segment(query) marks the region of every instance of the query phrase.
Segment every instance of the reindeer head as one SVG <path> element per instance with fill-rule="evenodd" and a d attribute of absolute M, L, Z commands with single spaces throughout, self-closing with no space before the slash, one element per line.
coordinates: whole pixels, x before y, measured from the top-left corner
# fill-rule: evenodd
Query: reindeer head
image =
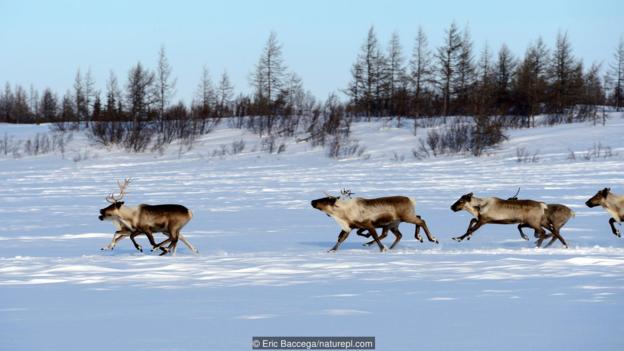
<path fill-rule="evenodd" d="M 598 206 L 602 206 L 605 202 L 610 192 L 610 188 L 604 188 L 596 193 L 593 197 L 586 201 L 586 206 L 590 207 L 590 208 Z"/>
<path fill-rule="evenodd" d="M 470 201 L 471 203 L 473 196 L 473 192 L 463 195 L 451 206 L 451 211 L 452 209 L 455 213 L 465 208 L 466 204 L 470 204 Z"/>
<path fill-rule="evenodd" d="M 100 210 L 100 215 L 98 218 L 102 221 L 106 219 L 112 219 L 119 216 L 118 210 L 125 204 L 122 200 L 125 195 L 125 191 L 131 180 L 132 179 L 125 179 L 123 184 L 117 181 L 120 191 L 119 195 L 115 195 L 112 193 L 106 197 L 106 200 L 112 204 Z"/>
<path fill-rule="evenodd" d="M 339 196 L 333 196 L 325 192 L 326 197 L 310 201 L 312 207 L 326 213 L 329 217 L 332 212 L 333 213 L 335 208 L 337 207 L 337 203 L 340 198 Z"/>

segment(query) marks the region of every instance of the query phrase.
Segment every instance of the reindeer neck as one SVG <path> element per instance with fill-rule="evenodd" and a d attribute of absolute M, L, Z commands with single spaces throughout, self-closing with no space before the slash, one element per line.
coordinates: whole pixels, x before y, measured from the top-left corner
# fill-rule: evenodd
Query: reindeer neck
<path fill-rule="evenodd" d="M 623 203 L 624 201 L 624 196 L 619 196 L 613 193 L 609 192 L 606 198 L 605 204 L 614 204 Z"/>
<path fill-rule="evenodd" d="M 133 220 L 134 220 L 138 207 L 133 207 L 122 205 L 118 210 L 119 215 L 119 219 L 122 223 L 131 228 L 134 228 Z"/>
<path fill-rule="evenodd" d="M 472 196 L 471 201 L 465 206 L 467 211 L 473 215 L 473 216 L 478 217 L 479 211 L 479 207 L 483 206 L 486 202 L 486 200 L 478 197 Z"/>

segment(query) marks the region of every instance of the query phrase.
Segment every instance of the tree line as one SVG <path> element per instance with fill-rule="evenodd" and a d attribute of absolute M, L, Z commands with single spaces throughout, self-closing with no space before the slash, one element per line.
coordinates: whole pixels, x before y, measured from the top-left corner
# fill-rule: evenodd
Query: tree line
<path fill-rule="evenodd" d="M 611 105 L 619 110 L 624 104 L 624 39 L 620 40 L 606 69 L 595 63 L 588 67 L 574 55 L 567 33 L 558 33 L 554 48 L 549 48 L 540 37 L 532 43 L 522 57 L 516 57 L 505 44 L 494 55 L 486 44 L 477 56 L 469 29 L 460 30 L 454 22 L 446 29 L 442 44 L 435 48 L 430 47 L 426 33 L 419 27 L 409 59 L 405 55 L 398 34 L 394 33 L 384 50 L 380 44 L 375 29 L 371 27 L 351 69 L 352 79 L 342 91 L 349 98 L 343 102 L 333 93 L 323 102 L 304 89 L 302 79 L 287 67 L 277 35 L 272 31 L 249 78 L 253 93 L 235 95 L 234 87 L 225 70 L 214 84 L 208 68 L 203 66 L 195 94 L 189 104 L 174 101 L 177 82 L 163 46 L 158 53 L 154 70 L 138 62 L 130 68 L 122 86 L 115 74 L 111 71 L 104 92 L 98 90 L 90 70 L 76 72 L 72 88 L 61 95 L 47 88 L 40 92 L 31 86 L 29 90 L 7 82 L 0 94 L 0 122 L 17 123 L 33 123 L 52 122 L 60 130 L 86 128 L 93 139 L 103 144 L 121 144 L 134 151 L 144 150 L 152 143 L 158 147 L 179 138 L 189 139 L 210 131 L 225 118 L 232 127 L 249 129 L 261 135 L 292 136 L 299 133 L 303 139 L 325 144 L 325 140 L 348 135 L 351 119 L 376 116 L 418 117 L 449 116 L 473 116 L 478 130 L 488 131 L 501 129 L 492 122 L 504 115 L 508 124 L 520 127 L 533 127 L 535 114 L 550 114 L 559 122 L 595 114 L 598 106 Z"/>
<path fill-rule="evenodd" d="M 522 57 L 516 57 L 504 43 L 494 55 L 487 44 L 476 55 L 469 29 L 460 30 L 454 22 L 445 31 L 443 43 L 435 49 L 429 46 L 426 33 L 420 27 L 415 38 L 412 52 L 407 61 L 397 33 L 392 35 L 386 49 L 382 48 L 372 26 L 351 69 L 352 79 L 346 91 L 349 97 L 349 111 L 354 114 L 366 116 L 447 116 L 451 115 L 472 116 L 521 116 L 520 123 L 530 124 L 536 114 L 586 114 L 594 112 L 592 108 L 606 104 L 621 108 L 624 102 L 624 40 L 620 40 L 605 75 L 601 76 L 602 69 L 601 64 L 595 63 L 587 67 L 581 59 L 575 57 L 567 33 L 558 33 L 554 48 L 549 48 L 540 37 L 530 45 Z M 590 108 L 579 112 L 578 107 Z"/>

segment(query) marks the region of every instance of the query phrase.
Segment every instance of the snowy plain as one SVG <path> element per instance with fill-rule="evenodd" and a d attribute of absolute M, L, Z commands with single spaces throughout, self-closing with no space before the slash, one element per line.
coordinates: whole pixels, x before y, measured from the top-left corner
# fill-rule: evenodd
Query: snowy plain
<path fill-rule="evenodd" d="M 598 190 L 610 186 L 615 193 L 624 193 L 624 113 L 611 113 L 605 126 L 582 123 L 506 131 L 510 139 L 481 158 L 459 155 L 416 160 L 411 153 L 428 129 L 397 128 L 392 120 L 353 124 L 353 135 L 367 148 L 362 156 L 341 160 L 328 159 L 323 149 L 286 139 L 286 152 L 274 156 L 258 150 L 259 138 L 244 131 L 222 127 L 198 140 L 190 151 L 174 145 L 162 153 L 128 154 L 121 150 L 89 145 L 83 134 L 76 134 L 64 154 L 0 158 L 0 350 L 250 350 L 252 335 L 327 336 L 376 336 L 378 350 L 624 350 L 624 240 L 611 235 L 605 210 L 585 207 L 584 202 Z M 392 252 L 380 253 L 376 247 L 362 247 L 364 239 L 352 233 L 337 253 L 326 252 L 335 242 L 339 229 L 334 221 L 310 207 L 310 201 L 345 187 L 360 196 L 408 195 L 417 199 L 417 210 L 441 244 L 419 243 L 413 239 L 413 225 L 401 224 L 404 239 Z M 116 180 L 133 177 L 125 203 L 181 203 L 193 210 L 194 217 L 183 233 L 201 251 L 197 257 L 180 245 L 175 258 L 136 252 L 128 239 L 121 241 L 114 251 L 99 251 L 112 239 L 113 225 L 97 220 L 98 210 L 106 206 L 105 196 L 116 189 Z M 510 197 L 521 186 L 520 197 L 569 205 L 577 214 L 561 231 L 571 248 L 535 249 L 532 241 L 522 240 L 514 226 L 488 225 L 477 231 L 470 241 L 456 243 L 450 238 L 464 232 L 470 218 L 468 212 L 454 213 L 448 207 L 461 195 L 471 191 L 480 196 Z M 48 131 L 48 127 L 0 125 L 0 134 L 24 138 Z M 582 155 L 597 144 L 611 147 L 613 155 L 585 161 Z M 241 154 L 220 156 L 214 151 L 242 139 L 246 146 Z M 537 162 L 516 162 L 516 151 L 520 148 L 539 153 Z M 570 150 L 577 153 L 577 160 L 569 160 Z"/>

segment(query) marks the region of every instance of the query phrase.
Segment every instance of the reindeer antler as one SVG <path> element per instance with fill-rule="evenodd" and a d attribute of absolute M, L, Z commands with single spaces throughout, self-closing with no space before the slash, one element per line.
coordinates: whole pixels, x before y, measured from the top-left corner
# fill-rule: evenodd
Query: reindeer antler
<path fill-rule="evenodd" d="M 351 198 L 351 195 L 354 195 L 354 193 L 352 193 L 350 189 L 343 188 L 340 193 L 342 194 L 340 195 L 348 198 Z"/>
<path fill-rule="evenodd" d="M 518 198 L 519 193 L 520 191 L 520 187 L 519 187 L 514 195 L 515 196 L 510 197 L 509 200 L 517 200 Z"/>
<path fill-rule="evenodd" d="M 120 192 L 118 196 L 116 196 L 112 193 L 106 197 L 106 200 L 111 203 L 115 203 L 121 201 L 125 195 L 126 193 L 126 189 L 130 182 L 131 182 L 131 178 L 125 178 L 123 184 L 119 181 L 117 181 L 118 187 L 119 185 Z"/>

